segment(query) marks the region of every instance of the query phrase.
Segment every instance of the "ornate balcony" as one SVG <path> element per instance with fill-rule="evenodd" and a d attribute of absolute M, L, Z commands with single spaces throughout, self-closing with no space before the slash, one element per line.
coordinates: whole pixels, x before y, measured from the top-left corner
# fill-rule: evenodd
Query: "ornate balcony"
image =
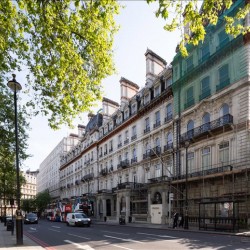
<path fill-rule="evenodd" d="M 170 181 L 170 178 L 167 176 L 159 176 L 161 177 L 157 177 L 149 179 L 147 179 L 151 182 L 149 183 L 155 183 L 165 181 Z"/>
<path fill-rule="evenodd" d="M 168 151 L 173 150 L 173 143 L 172 142 L 170 143 L 166 143 L 168 144 L 164 146 L 164 152 Z"/>
<path fill-rule="evenodd" d="M 193 105 L 194 105 L 194 99 L 193 98 L 191 99 L 186 103 L 184 105 L 185 110 L 186 109 Z"/>
<path fill-rule="evenodd" d="M 131 141 L 132 141 L 137 138 L 137 134 L 135 134 L 131 137 Z"/>
<path fill-rule="evenodd" d="M 94 173 L 89 173 L 91 174 L 88 174 L 84 176 L 83 176 L 81 180 L 83 181 L 87 181 L 93 179 L 94 177 Z"/>
<path fill-rule="evenodd" d="M 160 146 L 156 146 L 156 147 L 150 150 L 150 156 L 156 156 L 161 153 L 161 147 Z"/>
<path fill-rule="evenodd" d="M 111 190 L 106 189 L 102 189 L 98 191 L 99 194 L 104 193 L 113 193 L 113 192 L 112 188 Z"/>
<path fill-rule="evenodd" d="M 133 157 L 131 160 L 131 164 L 138 162 L 137 161 L 137 157 Z"/>
<path fill-rule="evenodd" d="M 153 127 L 156 128 L 161 125 L 161 121 L 159 120 L 157 120 L 155 124 L 154 123 Z"/>
<path fill-rule="evenodd" d="M 125 160 L 120 162 L 117 167 L 118 169 L 122 168 L 123 169 L 128 168 L 130 166 L 129 161 L 128 159 Z"/>
<path fill-rule="evenodd" d="M 150 130 L 150 126 L 146 127 L 146 129 L 144 129 L 144 134 L 148 133 Z"/>
<path fill-rule="evenodd" d="M 224 88 L 229 85 L 230 85 L 230 78 L 227 79 L 221 82 L 217 85 L 216 86 L 216 91 L 218 91 Z"/>
<path fill-rule="evenodd" d="M 228 114 L 215 120 L 202 125 L 191 130 L 181 135 L 180 142 L 183 143 L 186 141 L 191 140 L 202 137 L 206 136 L 210 133 L 208 132 L 222 132 L 224 126 L 224 130 L 227 130 L 233 122 L 233 116 L 229 114 Z"/>
<path fill-rule="evenodd" d="M 101 169 L 100 174 L 100 175 L 104 175 L 103 176 L 108 174 L 108 170 L 105 168 L 103 169 Z"/>
<path fill-rule="evenodd" d="M 200 101 L 211 95 L 211 90 L 209 89 L 207 90 L 202 92 L 200 96 L 199 95 L 199 99 Z"/>
<path fill-rule="evenodd" d="M 129 141 L 128 137 L 124 142 L 124 144 L 127 144 Z"/>
<path fill-rule="evenodd" d="M 150 150 L 148 151 L 144 154 L 143 155 L 143 159 L 149 158 L 150 156 Z"/>
<path fill-rule="evenodd" d="M 171 120 L 172 118 L 172 114 L 168 114 L 164 119 L 164 122 L 167 122 Z"/>

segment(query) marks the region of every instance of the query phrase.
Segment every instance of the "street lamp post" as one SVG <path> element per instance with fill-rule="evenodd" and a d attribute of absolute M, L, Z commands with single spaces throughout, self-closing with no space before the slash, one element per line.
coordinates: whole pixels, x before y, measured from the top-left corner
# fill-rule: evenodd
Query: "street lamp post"
<path fill-rule="evenodd" d="M 13 92 L 14 90 L 14 96 L 15 116 L 15 129 L 16 149 L 16 165 L 17 185 L 17 202 L 18 208 L 17 206 L 16 221 L 16 241 L 17 245 L 23 245 L 23 235 L 22 220 L 20 206 L 20 191 L 19 172 L 19 152 L 18 135 L 17 116 L 17 95 L 16 93 L 22 89 L 22 86 L 15 80 L 16 75 L 12 73 L 13 79 L 7 83 L 7 85 Z"/>
<path fill-rule="evenodd" d="M 186 177 L 185 186 L 186 194 L 185 203 L 186 207 L 185 212 L 185 220 L 184 229 L 189 229 L 188 220 L 188 148 L 190 144 L 190 141 L 186 141 L 185 143 L 186 153 Z"/>

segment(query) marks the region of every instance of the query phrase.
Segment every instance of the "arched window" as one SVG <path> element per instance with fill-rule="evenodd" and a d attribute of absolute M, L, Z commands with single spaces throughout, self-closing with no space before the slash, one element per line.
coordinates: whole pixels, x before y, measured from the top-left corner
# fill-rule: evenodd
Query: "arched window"
<path fill-rule="evenodd" d="M 188 123 L 187 128 L 187 132 L 188 138 L 189 138 L 193 137 L 194 131 L 194 123 L 192 120 Z"/>
<path fill-rule="evenodd" d="M 210 115 L 211 114 L 207 113 L 203 116 L 202 121 L 202 132 L 206 132 L 206 131 L 210 130 Z"/>
<path fill-rule="evenodd" d="M 227 104 L 225 104 L 221 107 L 220 112 L 220 117 L 224 116 L 225 115 L 229 114 L 229 105 Z"/>

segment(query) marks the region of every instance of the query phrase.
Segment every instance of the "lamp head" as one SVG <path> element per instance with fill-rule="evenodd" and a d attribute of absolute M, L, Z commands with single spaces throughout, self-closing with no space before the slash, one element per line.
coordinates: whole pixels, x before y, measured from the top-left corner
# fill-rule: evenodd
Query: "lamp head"
<path fill-rule="evenodd" d="M 15 76 L 17 75 L 13 74 L 12 73 L 13 79 L 7 83 L 7 85 L 12 91 L 17 92 L 15 91 L 20 91 L 22 88 L 22 86 L 17 82 L 15 78 L 17 77 Z"/>
<path fill-rule="evenodd" d="M 188 141 L 185 141 L 185 146 L 186 148 L 189 147 L 190 143 L 189 139 Z"/>

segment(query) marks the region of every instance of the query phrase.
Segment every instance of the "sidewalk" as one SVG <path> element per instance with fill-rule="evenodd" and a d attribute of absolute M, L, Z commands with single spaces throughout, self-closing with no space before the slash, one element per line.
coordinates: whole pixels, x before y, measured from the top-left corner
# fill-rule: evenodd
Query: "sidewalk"
<path fill-rule="evenodd" d="M 0 223 L 0 249 L 3 250 L 21 250 L 19 249 L 26 250 L 40 250 L 45 249 L 24 235 L 23 236 L 23 245 L 19 246 L 16 245 L 16 236 L 15 231 L 14 229 L 14 233 L 12 236 L 12 232 L 6 230 L 6 226 L 4 226 L 4 223 Z"/>
<path fill-rule="evenodd" d="M 134 222 L 130 223 L 126 223 L 126 225 L 119 225 L 119 223 L 117 221 L 113 220 L 107 220 L 105 223 L 104 220 L 92 219 L 92 223 L 95 224 L 105 225 L 114 226 L 136 227 L 141 228 L 147 228 L 163 230 L 176 231 L 190 232 L 197 233 L 213 234 L 224 235 L 239 236 L 250 237 L 250 230 L 244 229 L 240 229 L 239 232 L 234 232 L 236 233 L 231 232 L 217 231 L 211 231 L 199 230 L 199 227 L 191 226 L 190 225 L 188 230 L 180 227 L 178 227 L 175 229 L 172 228 L 172 224 L 169 228 L 169 225 L 154 224 L 144 223 L 138 223 Z"/>

